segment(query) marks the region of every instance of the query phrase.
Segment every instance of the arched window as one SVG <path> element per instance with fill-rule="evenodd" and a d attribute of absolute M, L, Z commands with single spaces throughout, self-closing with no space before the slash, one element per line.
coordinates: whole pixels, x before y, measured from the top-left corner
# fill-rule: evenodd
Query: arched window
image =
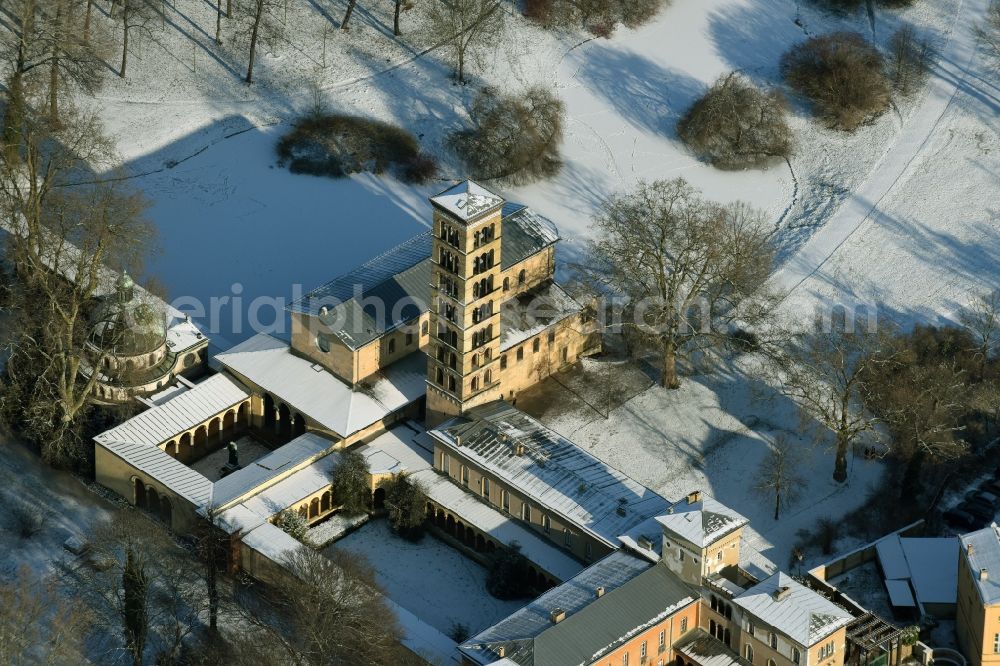
<path fill-rule="evenodd" d="M 484 383 L 488 385 L 489 384 L 491 383 L 492 379 L 492 374 L 490 369 L 487 369 L 484 374 Z"/>
<path fill-rule="evenodd" d="M 491 249 L 488 253 L 487 266 L 489 267 L 493 267 L 495 254 L 493 249 Z"/>
<path fill-rule="evenodd" d="M 533 349 L 533 353 L 535 353 L 539 352 L 540 348 L 540 339 L 536 337 L 533 342 L 532 349 Z"/>
<path fill-rule="evenodd" d="M 480 286 L 479 282 L 475 282 L 477 283 L 474 283 L 473 294 L 474 298 L 479 298 L 480 292 Z"/>
<path fill-rule="evenodd" d="M 449 361 L 449 365 L 452 369 L 456 369 L 457 362 L 457 358 L 455 354 L 456 353 L 450 353 Z"/>
<path fill-rule="evenodd" d="M 474 368 L 478 368 L 479 366 L 479 356 L 477 353 L 472 355 L 472 367 Z"/>
<path fill-rule="evenodd" d="M 494 289 L 494 276 L 490 275 L 487 280 L 487 293 L 491 293 Z"/>
<path fill-rule="evenodd" d="M 428 329 L 429 325 L 427 320 L 426 322 L 426 320 L 422 322 L 421 327 L 421 335 L 427 335 L 428 333 Z"/>
<path fill-rule="evenodd" d="M 801 654 L 798 649 L 793 647 L 792 650 L 792 661 L 796 664 L 800 664 L 801 660 Z"/>
<path fill-rule="evenodd" d="M 436 372 L 436 384 L 443 386 L 444 384 L 444 375 L 442 369 L 438 368 Z"/>
<path fill-rule="evenodd" d="M 484 359 L 487 361 L 491 359 L 491 350 L 490 348 L 486 348 L 483 353 Z"/>
<path fill-rule="evenodd" d="M 479 388 L 479 381 L 478 377 L 473 377 L 471 381 L 471 390 L 476 392 Z"/>
<path fill-rule="evenodd" d="M 542 515 L 542 525 L 544 533 L 549 533 L 551 528 L 551 523 L 550 519 L 548 515 Z"/>
<path fill-rule="evenodd" d="M 509 290 L 509 278 L 504 278 L 503 283 L 503 291 L 506 292 Z"/>
<path fill-rule="evenodd" d="M 752 646 L 748 643 L 745 647 L 745 657 L 747 661 L 753 663 L 754 654 Z"/>
<path fill-rule="evenodd" d="M 454 376 L 449 375 L 448 380 L 448 386 L 449 390 L 454 391 L 456 387 L 456 384 Z"/>
<path fill-rule="evenodd" d="M 395 339 L 390 339 L 388 342 L 388 353 L 391 354 L 395 352 Z"/>
<path fill-rule="evenodd" d="M 480 273 L 481 265 L 480 258 L 475 256 L 474 261 L 474 274 L 476 274 Z"/>
<path fill-rule="evenodd" d="M 500 365 L 501 369 L 506 369 L 507 367 L 507 357 L 506 355 L 502 355 L 500 359 Z"/>
<path fill-rule="evenodd" d="M 525 282 L 526 278 L 526 271 L 523 269 L 519 272 L 518 277 L 518 284 L 522 286 Z"/>

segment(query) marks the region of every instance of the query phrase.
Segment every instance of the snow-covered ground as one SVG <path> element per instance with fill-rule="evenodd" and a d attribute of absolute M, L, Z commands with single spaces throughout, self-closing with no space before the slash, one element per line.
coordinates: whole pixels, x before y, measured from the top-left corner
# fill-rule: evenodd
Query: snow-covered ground
<path fill-rule="evenodd" d="M 453 624 L 462 623 L 474 634 L 503 618 L 524 605 L 525 601 L 501 601 L 490 596 L 485 590 L 486 574 L 485 568 L 441 541 L 427 535 L 415 544 L 393 535 L 385 520 L 374 520 L 330 546 L 365 556 L 376 572 L 376 580 L 389 598 L 444 634 L 451 635 Z"/>

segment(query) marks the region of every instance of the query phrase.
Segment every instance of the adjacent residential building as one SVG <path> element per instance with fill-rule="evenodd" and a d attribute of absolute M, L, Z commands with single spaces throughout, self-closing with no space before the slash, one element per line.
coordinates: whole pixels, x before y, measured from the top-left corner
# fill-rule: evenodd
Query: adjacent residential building
<path fill-rule="evenodd" d="M 983 666 L 1000 663 L 1000 528 L 994 523 L 987 527 L 960 537 L 961 548 L 959 557 L 956 626 L 960 647 L 973 666 Z"/>

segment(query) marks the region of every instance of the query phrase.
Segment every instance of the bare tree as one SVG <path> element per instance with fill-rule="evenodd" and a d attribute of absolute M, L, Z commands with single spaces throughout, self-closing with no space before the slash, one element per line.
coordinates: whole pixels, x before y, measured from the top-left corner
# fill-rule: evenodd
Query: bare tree
<path fill-rule="evenodd" d="M 762 165 L 776 157 L 788 157 L 792 150 L 792 133 L 785 119 L 786 107 L 784 97 L 776 91 L 766 92 L 758 89 L 745 77 L 734 71 L 719 78 L 704 96 L 697 100 L 679 121 L 677 126 L 679 138 L 695 153 L 720 168 L 744 168 Z"/>
<path fill-rule="evenodd" d="M 993 61 L 994 65 L 1000 65 L 1000 0 L 993 0 L 989 6 L 985 20 L 978 25 L 976 31 L 978 37 L 989 58 Z"/>
<path fill-rule="evenodd" d="M 661 9 L 669 4 L 669 0 L 528 0 L 525 4 L 525 16 L 547 27 L 570 29 L 584 28 L 596 36 L 609 37 L 619 24 L 623 24 L 631 28 L 636 28 L 653 18 Z"/>
<path fill-rule="evenodd" d="M 344 17 L 341 24 L 341 30 L 347 31 L 349 22 L 353 14 L 354 9 L 356 5 L 356 0 L 348 0 L 347 6 Z"/>
<path fill-rule="evenodd" d="M 394 7 L 393 30 L 395 36 L 401 36 L 400 23 L 400 17 L 403 0 L 394 0 Z"/>
<path fill-rule="evenodd" d="M 934 50 L 929 39 L 919 35 L 912 25 L 907 24 L 898 29 L 890 38 L 888 62 L 890 69 L 890 75 L 895 89 L 904 95 L 910 94 L 921 86 L 926 77 L 934 58 Z"/>
<path fill-rule="evenodd" d="M 774 500 L 774 520 L 779 520 L 781 508 L 786 508 L 798 500 L 801 494 L 804 480 L 800 474 L 801 456 L 797 448 L 783 435 L 775 438 L 771 444 L 767 455 L 758 468 L 755 491 L 763 497 Z"/>
<path fill-rule="evenodd" d="M 19 570 L 14 580 L 0 585 L 0 664 L 39 664 L 52 665 L 84 662 L 84 638 L 91 621 L 88 611 L 81 603 L 64 599 L 54 585 L 37 579 L 31 571 L 26 568 Z"/>
<path fill-rule="evenodd" d="M 158 14 L 156 7 L 151 0 L 114 0 L 120 5 L 119 12 L 122 28 L 122 52 L 119 76 L 125 79 L 128 59 L 130 37 L 137 32 L 149 34 L 149 24 Z"/>
<path fill-rule="evenodd" d="M 959 323 L 975 338 L 977 345 L 977 354 L 980 365 L 980 371 L 984 370 L 986 363 L 995 355 L 1000 335 L 1000 289 L 992 291 L 975 297 L 968 307 L 959 312 Z"/>
<path fill-rule="evenodd" d="M 834 325 L 792 335 L 787 345 L 771 357 L 767 372 L 773 385 L 802 408 L 804 421 L 832 432 L 835 438 L 835 466 L 832 478 L 839 482 L 847 481 L 847 456 L 851 447 L 866 433 L 874 434 L 879 418 L 865 409 L 863 377 L 877 364 L 892 359 L 875 355 L 885 344 L 885 336 L 873 327 L 857 328 L 849 331 L 845 326 Z"/>
<path fill-rule="evenodd" d="M 426 36 L 434 43 L 443 45 L 452 55 L 457 82 L 464 85 L 466 64 L 470 57 L 477 57 L 486 51 L 495 49 L 502 39 L 506 28 L 506 15 L 499 0 L 430 0 L 426 5 Z"/>
<path fill-rule="evenodd" d="M 459 130 L 449 136 L 449 144 L 467 166 L 473 178 L 497 180 L 513 184 L 522 184 L 555 175 L 563 165 L 559 154 L 565 105 L 554 95 L 542 86 L 534 86 L 519 94 L 503 95 L 493 88 L 485 88 L 476 97 L 470 112 L 474 125 L 471 129 Z"/>
<path fill-rule="evenodd" d="M 248 66 L 245 80 L 248 85 L 253 83 L 257 48 L 260 42 L 269 44 L 281 34 L 281 24 L 276 15 L 279 0 L 239 0 L 237 7 L 241 22 L 236 35 L 245 42 L 248 49 Z"/>
<path fill-rule="evenodd" d="M 764 285 L 773 265 L 773 254 L 760 213 L 743 204 L 721 205 L 704 200 L 684 179 L 640 183 L 636 191 L 608 199 L 595 223 L 596 239 L 589 244 L 585 262 L 579 267 L 598 287 L 627 298 L 623 324 L 625 333 L 659 356 L 662 386 L 673 389 L 679 388 L 678 359 L 686 360 L 729 339 L 730 329 L 738 323 L 749 327 L 765 318 L 773 302 Z"/>

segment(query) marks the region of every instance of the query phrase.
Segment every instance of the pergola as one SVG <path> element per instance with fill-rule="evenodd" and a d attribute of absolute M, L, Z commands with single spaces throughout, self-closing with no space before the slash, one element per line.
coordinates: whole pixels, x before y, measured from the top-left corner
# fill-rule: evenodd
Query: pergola
<path fill-rule="evenodd" d="M 902 657 L 902 638 L 904 630 L 871 613 L 867 613 L 854 619 L 846 628 L 848 645 L 851 649 L 848 663 L 853 665 L 884 664 L 891 665 L 899 663 Z"/>

